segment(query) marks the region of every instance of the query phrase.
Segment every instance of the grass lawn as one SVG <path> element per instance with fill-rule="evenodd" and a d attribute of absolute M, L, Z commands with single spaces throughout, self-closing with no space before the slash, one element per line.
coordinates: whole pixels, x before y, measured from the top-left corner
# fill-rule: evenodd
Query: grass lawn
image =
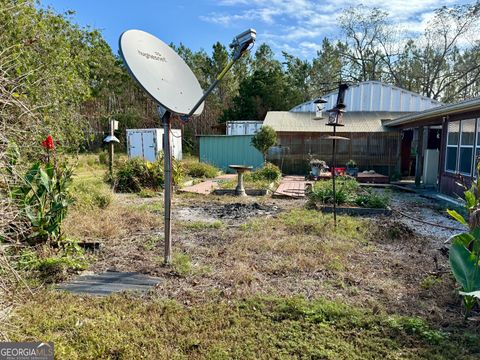
<path fill-rule="evenodd" d="M 0 324 L 0 332 L 13 341 L 54 341 L 57 359 L 276 359 L 280 358 L 337 359 L 475 359 L 480 358 L 480 329 L 475 322 L 464 323 L 461 302 L 445 259 L 438 251 L 435 239 L 420 236 L 393 219 L 384 218 L 366 219 L 339 216 L 337 230 L 333 229 L 331 216 L 305 209 L 305 200 L 279 200 L 266 197 L 243 198 L 179 194 L 174 197 L 173 266 L 163 266 L 163 210 L 161 196 L 154 193 L 144 197 L 133 194 L 113 194 L 101 180 L 105 171 L 103 166 L 82 164 L 74 183 L 77 201 L 65 222 L 65 231 L 70 238 L 102 242 L 102 251 L 85 255 L 89 271 L 98 272 L 110 269 L 142 272 L 162 279 L 148 294 L 121 294 L 105 297 L 78 296 L 56 291 L 53 284 L 44 284 L 33 272 L 19 271 L 29 284 L 34 284 L 34 296 L 24 293 L 7 323 Z"/>
<path fill-rule="evenodd" d="M 102 298 L 82 297 L 48 291 L 37 294 L 36 299 L 26 304 L 18 312 L 12 324 L 22 329 L 11 338 L 18 341 L 37 339 L 55 342 L 56 358 L 69 359 L 182 359 L 187 358 L 232 359 L 310 358 L 323 359 L 435 359 L 472 358 L 466 354 L 480 351 L 479 339 L 473 333 L 447 333 L 432 329 L 422 319 L 395 315 L 375 314 L 370 311 L 323 299 L 308 301 L 300 298 L 282 297 L 252 297 L 230 301 L 209 301 L 187 306 L 174 301 L 159 299 L 154 295 L 143 298 L 126 295 L 119 295 Z"/>

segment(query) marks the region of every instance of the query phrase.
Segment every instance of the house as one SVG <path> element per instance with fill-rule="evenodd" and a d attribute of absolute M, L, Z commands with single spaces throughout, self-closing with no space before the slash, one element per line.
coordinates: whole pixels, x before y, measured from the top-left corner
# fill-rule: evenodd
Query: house
<path fill-rule="evenodd" d="M 433 178 L 439 191 L 448 195 L 463 195 L 464 190 L 461 184 L 470 185 L 471 181 L 476 175 L 477 157 L 480 153 L 480 97 L 469 100 L 433 108 L 419 112 L 405 115 L 388 121 L 383 124 L 387 127 L 399 131 L 402 135 L 402 148 L 408 147 L 408 142 L 415 138 L 419 150 L 417 155 L 416 178 L 417 183 L 425 182 L 427 177 Z M 429 156 L 432 150 L 438 152 L 438 161 Z M 406 162 L 402 157 L 401 162 Z"/>
<path fill-rule="evenodd" d="M 337 164 L 344 164 L 351 159 L 356 162 L 361 170 L 374 170 L 379 173 L 391 176 L 398 174 L 405 167 L 411 172 L 410 168 L 415 165 L 410 158 L 412 154 L 411 149 L 403 149 L 401 144 L 408 144 L 402 140 L 403 132 L 396 128 L 385 126 L 390 121 L 408 115 L 427 110 L 440 106 L 439 102 L 412 92 L 390 85 L 375 81 L 369 81 L 352 86 L 347 90 L 345 96 L 346 112 L 343 117 L 345 126 L 337 128 L 338 135 L 345 137 L 351 140 L 340 140 L 337 144 Z M 268 159 L 280 167 L 284 173 L 307 174 L 309 168 L 308 161 L 311 156 L 331 163 L 332 155 L 332 141 L 325 137 L 332 134 L 332 128 L 326 125 L 326 119 L 314 121 L 316 105 L 313 100 L 299 105 L 288 111 L 272 111 L 267 113 L 264 124 L 272 127 L 277 131 L 278 139 L 278 146 L 271 149 Z M 325 110 L 332 109 L 336 105 L 337 92 L 332 92 L 322 97 L 326 102 Z M 403 166 L 401 160 L 408 157 L 407 165 Z M 414 147 L 415 143 L 411 141 L 409 145 Z M 401 156 L 404 151 L 406 156 Z"/>

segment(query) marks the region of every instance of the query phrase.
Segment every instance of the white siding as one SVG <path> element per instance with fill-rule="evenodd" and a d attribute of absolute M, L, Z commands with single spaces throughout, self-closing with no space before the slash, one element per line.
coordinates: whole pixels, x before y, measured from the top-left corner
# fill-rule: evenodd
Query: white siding
<path fill-rule="evenodd" d="M 375 81 L 371 81 L 358 84 L 349 88 L 345 95 L 346 111 L 377 111 L 400 112 L 416 112 L 421 111 L 442 105 L 442 103 L 409 91 L 390 85 Z M 297 106 L 290 110 L 293 112 L 315 112 L 313 100 Z M 336 104 L 337 92 L 332 92 L 321 97 L 326 100 L 326 110 L 331 109 Z"/>
<path fill-rule="evenodd" d="M 262 121 L 241 120 L 237 121 L 227 121 L 226 131 L 227 129 L 226 135 L 253 135 L 259 130 L 263 123 Z"/>

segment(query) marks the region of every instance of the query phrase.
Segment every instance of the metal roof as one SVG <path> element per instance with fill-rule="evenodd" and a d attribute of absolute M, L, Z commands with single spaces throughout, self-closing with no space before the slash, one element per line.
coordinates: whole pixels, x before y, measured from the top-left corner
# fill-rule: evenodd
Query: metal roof
<path fill-rule="evenodd" d="M 405 115 L 389 121 L 385 122 L 384 126 L 392 127 L 408 125 L 408 124 L 423 120 L 428 120 L 458 113 L 461 113 L 469 111 L 475 111 L 480 110 L 480 97 L 478 97 L 453 104 L 445 105 L 417 113 Z"/>
<path fill-rule="evenodd" d="M 349 87 L 346 92 L 345 97 L 345 103 L 348 111 L 378 111 L 401 112 L 414 112 L 421 111 L 442 105 L 440 102 L 407 90 L 377 81 L 366 81 Z M 315 112 L 314 100 L 312 100 L 296 106 L 289 111 L 294 112 Z M 326 109 L 333 108 L 337 100 L 337 91 L 325 95 L 321 97 L 326 100 Z"/>
<path fill-rule="evenodd" d="M 327 126 L 327 118 L 320 120 L 313 120 L 314 114 L 310 113 L 293 112 L 285 111 L 269 111 L 265 117 L 264 124 L 272 127 L 278 132 L 326 132 L 331 133 L 333 130 L 331 126 Z M 346 112 L 344 115 L 344 126 L 337 127 L 337 132 L 341 133 L 360 132 L 380 132 L 393 131 L 384 126 L 384 121 L 394 119 L 406 113 L 403 112 Z"/>

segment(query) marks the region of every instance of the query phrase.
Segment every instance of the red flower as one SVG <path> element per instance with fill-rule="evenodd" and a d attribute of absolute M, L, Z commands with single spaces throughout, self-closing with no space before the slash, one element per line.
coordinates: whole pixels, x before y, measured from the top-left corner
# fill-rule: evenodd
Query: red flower
<path fill-rule="evenodd" d="M 54 144 L 53 139 L 51 135 L 48 135 L 46 139 L 43 141 L 42 142 L 42 146 L 48 150 L 52 150 L 54 148 Z"/>

